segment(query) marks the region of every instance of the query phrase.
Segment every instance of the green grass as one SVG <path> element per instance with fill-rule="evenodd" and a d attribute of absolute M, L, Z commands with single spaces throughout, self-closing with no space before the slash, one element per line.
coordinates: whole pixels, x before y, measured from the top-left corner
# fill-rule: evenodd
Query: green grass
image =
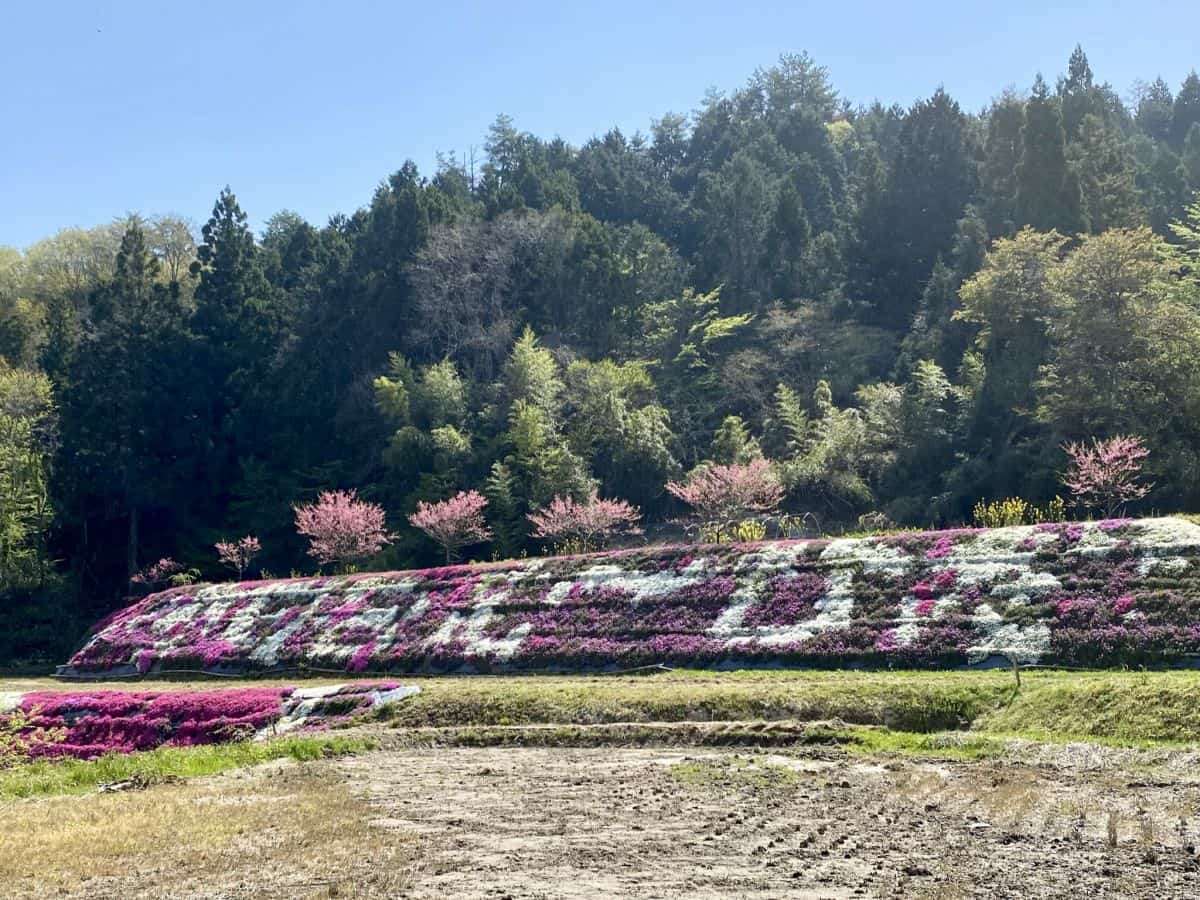
<path fill-rule="evenodd" d="M 710 787 L 717 786 L 750 788 L 757 791 L 785 789 L 799 785 L 802 781 L 801 773 L 788 766 L 762 759 L 735 756 L 718 759 L 688 760 L 673 764 L 669 770 L 673 779 L 682 784 L 695 787 Z"/>
<path fill-rule="evenodd" d="M 403 679 L 419 684 L 422 692 L 378 714 L 393 730 L 387 741 L 425 745 L 499 745 L 580 746 L 631 745 L 790 745 L 827 742 L 851 752 L 888 753 L 968 759 L 1001 753 L 1011 737 L 1043 742 L 1087 741 L 1124 747 L 1171 747 L 1200 745 L 1200 672 L 1185 671 L 1081 673 L 1039 670 L 1023 672 L 1019 691 L 1009 671 L 931 672 L 751 670 L 725 672 L 676 670 L 647 675 L 416 677 Z M 103 781 L 205 774 L 280 756 L 297 756 L 342 737 L 302 738 L 300 743 L 169 750 L 90 763 L 55 763 L 26 769 L 21 775 L 0 772 L 0 797 L 88 789 Z M 704 723 L 735 723 L 719 729 L 653 727 L 652 723 Z M 190 689 L 196 685 L 178 682 L 172 689 Z"/>
<path fill-rule="evenodd" d="M 731 672 L 679 671 L 647 676 L 530 676 L 421 679 L 422 692 L 385 713 L 397 726 L 470 726 L 633 722 L 720 721 L 757 719 L 842 720 L 850 724 L 881 725 L 908 731 L 930 731 L 965 727 L 978 716 L 1007 702 L 1013 694 L 1012 675 L 997 672 L 897 673 L 748 670 Z"/>
<path fill-rule="evenodd" d="M 131 781 L 143 785 L 183 778 L 211 775 L 272 760 L 287 758 L 304 761 L 363 752 L 377 745 L 373 740 L 350 736 L 320 735 L 281 738 L 261 743 L 246 742 L 178 748 L 163 748 L 131 754 L 110 754 L 92 761 L 68 759 L 39 761 L 0 771 L 0 801 L 23 798 L 88 792 L 101 784 Z"/>
<path fill-rule="evenodd" d="M 541 676 L 420 679 L 423 692 L 384 713 L 396 727 L 461 727 L 793 719 L 803 721 L 838 720 L 852 726 L 881 726 L 890 732 L 923 735 L 922 743 L 903 739 L 904 747 L 885 747 L 873 736 L 865 744 L 876 749 L 936 749 L 928 738 L 944 731 L 965 731 L 992 747 L 1001 736 L 1047 741 L 1090 740 L 1126 746 L 1200 744 L 1200 671 L 1078 673 L 1059 671 L 1025 671 L 1019 691 L 1011 673 L 1005 671 L 905 672 L 770 671 L 677 671 L 648 676 Z M 955 753 L 974 752 L 968 747 L 951 748 Z"/>
<path fill-rule="evenodd" d="M 973 760 L 998 756 L 1005 751 L 1005 739 L 1001 736 L 968 732 L 948 732 L 920 733 L 897 731 L 886 729 L 848 728 L 834 734 L 835 742 L 851 752 L 866 754 L 888 753 L 925 758 Z"/>
<path fill-rule="evenodd" d="M 1095 674 L 1035 683 L 1015 696 L 1012 702 L 982 715 L 973 724 L 979 730 L 1005 732 L 1027 732 L 1053 736 L 1103 738 L 1129 743 L 1148 742 L 1200 742 L 1200 673 L 1117 673 Z"/>

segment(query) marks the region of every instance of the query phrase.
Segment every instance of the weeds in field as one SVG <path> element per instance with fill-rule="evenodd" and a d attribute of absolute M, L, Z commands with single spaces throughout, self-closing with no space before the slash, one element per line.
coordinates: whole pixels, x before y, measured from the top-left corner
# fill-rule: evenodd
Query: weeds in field
<path fill-rule="evenodd" d="M 42 749 L 51 747 L 65 739 L 66 729 L 43 727 L 37 723 L 40 711 L 37 706 L 29 710 L 16 709 L 10 712 L 0 714 L 0 771 L 28 762 L 32 758 Z"/>
<path fill-rule="evenodd" d="M 276 759 L 307 761 L 362 752 L 373 748 L 377 742 L 366 738 L 332 735 L 286 737 L 262 743 L 239 743 L 178 748 L 163 748 L 139 753 L 111 754 L 89 761 L 73 759 L 41 760 L 17 766 L 0 773 L 0 801 L 18 798 L 80 793 L 95 789 L 98 785 L 132 781 L 143 785 L 199 776 L 211 775 Z"/>
<path fill-rule="evenodd" d="M 671 766 L 669 771 L 673 779 L 682 784 L 697 787 L 749 788 L 756 791 L 785 789 L 796 786 L 801 780 L 801 773 L 788 766 L 755 757 L 735 756 L 683 761 Z"/>

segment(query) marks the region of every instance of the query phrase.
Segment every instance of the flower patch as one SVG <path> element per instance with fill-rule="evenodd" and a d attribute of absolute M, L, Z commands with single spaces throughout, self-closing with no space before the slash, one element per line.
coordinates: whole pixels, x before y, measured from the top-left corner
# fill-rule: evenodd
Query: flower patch
<path fill-rule="evenodd" d="M 913 533 L 875 538 L 656 548 L 405 572 L 184 587 L 151 596 L 105 620 L 64 668 L 71 675 L 194 670 L 246 673 L 309 666 L 360 672 L 613 669 L 656 663 L 696 666 L 738 664 L 955 666 L 1001 657 L 1030 662 L 1116 665 L 1173 660 L 1200 652 L 1200 527 L 1181 519 L 1163 518 Z"/>
<path fill-rule="evenodd" d="M 6 711 L 0 708 L 0 723 L 15 710 L 25 713 L 30 732 L 57 732 L 62 740 L 29 742 L 28 755 L 33 758 L 62 757 L 92 759 L 108 753 L 141 751 L 163 746 L 190 746 L 266 737 L 290 731 L 320 729 L 343 723 L 363 714 L 381 704 L 394 702 L 419 690 L 392 682 L 366 682 L 317 688 L 245 688 L 196 691 L 153 691 L 31 692 L 20 696 Z"/>

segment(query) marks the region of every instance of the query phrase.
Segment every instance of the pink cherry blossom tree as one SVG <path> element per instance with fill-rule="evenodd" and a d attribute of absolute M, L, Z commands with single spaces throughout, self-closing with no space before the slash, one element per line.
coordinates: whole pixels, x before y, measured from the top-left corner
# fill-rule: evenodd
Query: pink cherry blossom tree
<path fill-rule="evenodd" d="M 251 536 L 246 536 L 234 542 L 219 541 L 214 546 L 217 551 L 221 564 L 235 570 L 238 580 L 242 580 L 243 575 L 253 558 L 261 552 L 261 545 L 257 537 Z"/>
<path fill-rule="evenodd" d="M 336 563 L 344 570 L 348 570 L 357 561 L 373 556 L 391 542 L 394 536 L 386 530 L 384 510 L 379 505 L 358 499 L 355 490 L 339 491 L 322 492 L 315 503 L 294 506 L 296 528 L 300 534 L 309 538 L 309 554 L 322 564 Z"/>
<path fill-rule="evenodd" d="M 454 561 L 460 548 L 490 540 L 492 536 L 483 515 L 488 500 L 478 492 L 473 490 L 459 493 L 447 500 L 431 503 L 419 502 L 415 513 L 409 515 L 409 522 L 427 535 L 443 548 L 447 565 Z"/>
<path fill-rule="evenodd" d="M 584 502 L 577 502 L 571 497 L 555 496 L 550 503 L 527 517 L 534 527 L 533 536 L 581 552 L 603 548 L 615 534 L 641 534 L 639 526 L 640 512 L 638 508 L 622 500 L 601 499 L 593 492 Z"/>
<path fill-rule="evenodd" d="M 778 508 L 784 497 L 784 490 L 770 462 L 759 457 L 746 463 L 722 465 L 708 463 L 695 467 L 682 482 L 667 482 L 667 491 L 693 508 L 696 515 L 706 524 L 708 532 L 715 535 L 717 540 L 728 528 L 746 517 L 769 514 Z"/>
<path fill-rule="evenodd" d="M 1080 504 L 1102 510 L 1107 518 L 1116 515 L 1127 503 L 1143 498 L 1149 493 L 1152 486 L 1140 481 L 1142 466 L 1149 452 L 1141 438 L 1136 436 L 1116 436 L 1106 440 L 1093 439 L 1090 446 L 1081 442 L 1065 444 L 1064 448 L 1070 460 L 1068 469 L 1062 478 L 1063 483 Z"/>

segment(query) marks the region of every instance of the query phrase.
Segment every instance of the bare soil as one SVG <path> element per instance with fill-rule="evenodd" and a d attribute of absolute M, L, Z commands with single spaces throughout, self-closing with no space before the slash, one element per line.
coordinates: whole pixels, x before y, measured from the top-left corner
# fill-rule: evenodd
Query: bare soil
<path fill-rule="evenodd" d="M 1153 776 L 1132 771 L 1125 755 L 1120 770 L 1072 768 L 1069 750 L 1057 765 L 1010 762 L 928 762 L 848 757 L 839 753 L 726 750 L 509 748 L 385 751 L 336 763 L 365 792 L 381 826 L 416 834 L 421 841 L 423 864 L 410 889 L 419 897 L 860 897 L 1195 897 L 1200 895 L 1200 869 L 1194 845 L 1200 842 L 1200 784 L 1155 765 Z"/>
<path fill-rule="evenodd" d="M 652 678 L 423 679 L 422 693 L 387 722 L 364 727 L 381 749 L 364 755 L 302 764 L 279 762 L 239 772 L 121 792 L 0 802 L 0 897 L 157 898 L 395 897 L 554 898 L 619 896 L 645 898 L 807 897 L 1200 898 L 1200 747 L 1140 749 L 1021 740 L 984 730 L 931 735 L 934 758 L 864 751 L 901 744 L 849 742 L 843 712 L 859 723 L 911 722 L 943 708 L 988 711 L 999 675 L 727 674 L 673 673 Z M 1038 730 L 1061 724 L 1060 734 L 1192 735 L 1195 676 L 1165 673 L 1077 678 L 1049 674 L 1030 676 L 1005 727 L 1028 727 L 1018 712 L 1035 712 Z M 37 679 L 7 679 L 0 692 L 80 688 Z M 1112 704 L 1075 692 L 1066 701 L 1039 705 L 1039 685 L 1049 698 L 1094 684 Z M 163 682 L 139 687 L 190 690 L 220 685 L 209 682 Z M 1063 724 L 1061 709 L 1080 714 Z"/>
<path fill-rule="evenodd" d="M 460 897 L 475 898 L 648 897 L 995 897 L 1200 897 L 1200 786 L 1191 754 L 1018 744 L 1009 758 L 978 761 L 936 761 L 848 754 L 835 748 L 408 746 L 385 735 L 386 748 L 362 756 L 304 764 L 272 764 L 245 772 L 130 792 L 9 803 L 0 808 L 9 838 L 0 868 L 2 896 L 133 897 Z"/>

